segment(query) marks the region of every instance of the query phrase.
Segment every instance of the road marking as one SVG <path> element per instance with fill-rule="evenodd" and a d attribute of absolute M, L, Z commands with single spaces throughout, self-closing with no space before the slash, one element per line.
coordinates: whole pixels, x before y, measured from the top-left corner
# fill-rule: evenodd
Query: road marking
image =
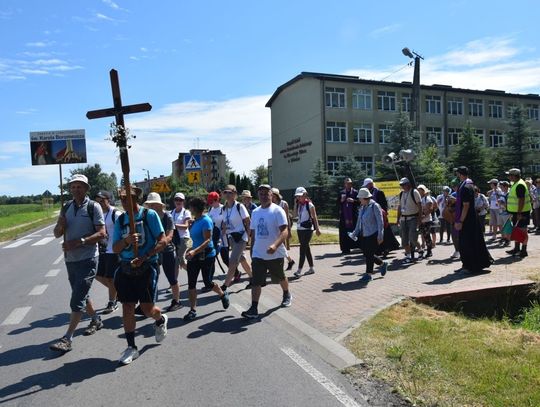
<path fill-rule="evenodd" d="M 49 270 L 45 276 L 46 277 L 56 277 L 59 273 L 62 270 L 58 269 L 51 269 L 50 272 Z"/>
<path fill-rule="evenodd" d="M 4 247 L 4 249 L 11 248 L 15 248 L 20 246 L 32 240 L 33 239 L 21 239 L 9 245 Z"/>
<path fill-rule="evenodd" d="M 61 254 L 53 263 L 53 265 L 55 265 L 59 264 L 62 259 L 64 258 L 64 254 Z"/>
<path fill-rule="evenodd" d="M 39 246 L 47 244 L 56 238 L 53 236 L 51 237 L 47 237 L 43 238 L 32 245 L 33 246 Z"/>
<path fill-rule="evenodd" d="M 28 306 L 26 307 L 15 308 L 2 323 L 1 325 L 15 325 L 20 323 L 32 307 Z"/>
<path fill-rule="evenodd" d="M 41 295 L 47 289 L 48 285 L 49 284 L 46 284 L 42 285 L 38 285 L 33 288 L 28 295 Z"/>
<path fill-rule="evenodd" d="M 282 351 L 288 356 L 307 373 L 313 378 L 335 397 L 339 401 L 345 406 L 350 407 L 361 407 L 358 403 L 344 392 L 340 388 L 327 378 L 319 371 L 304 359 L 300 355 L 290 348 L 281 348 Z"/>

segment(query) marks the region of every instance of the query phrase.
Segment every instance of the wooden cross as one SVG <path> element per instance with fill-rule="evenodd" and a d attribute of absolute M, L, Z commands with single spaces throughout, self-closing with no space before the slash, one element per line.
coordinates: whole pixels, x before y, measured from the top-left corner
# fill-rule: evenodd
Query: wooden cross
<path fill-rule="evenodd" d="M 136 113 L 150 111 L 153 107 L 148 103 L 144 103 L 124 106 L 122 105 L 118 75 L 118 73 L 115 69 L 111 69 L 110 73 L 110 77 L 114 107 L 98 110 L 88 111 L 86 115 L 87 119 L 92 119 L 115 116 L 116 129 L 115 136 L 113 139 L 120 151 L 120 158 L 125 188 L 128 199 L 128 212 L 130 228 L 130 234 L 136 233 L 135 227 L 133 202 L 131 198 L 131 187 L 129 174 L 130 170 L 128 152 L 126 130 L 124 122 L 124 114 Z M 138 245 L 134 243 L 134 256 L 138 258 Z"/>

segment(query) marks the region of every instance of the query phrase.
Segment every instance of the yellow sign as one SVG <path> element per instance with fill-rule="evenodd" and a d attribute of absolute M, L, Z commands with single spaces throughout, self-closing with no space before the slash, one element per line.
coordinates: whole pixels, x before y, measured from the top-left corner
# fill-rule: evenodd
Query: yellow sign
<path fill-rule="evenodd" d="M 152 192 L 163 193 L 170 193 L 171 191 L 170 187 L 168 186 L 166 182 L 156 181 L 152 183 L 152 189 L 151 187 Z"/>
<path fill-rule="evenodd" d="M 190 184 L 197 184 L 201 183 L 201 171 L 189 171 L 191 172 L 187 172 L 188 182 Z"/>
<path fill-rule="evenodd" d="M 387 215 L 389 224 L 393 224 L 397 223 L 397 209 L 399 202 L 399 195 L 401 191 L 398 181 L 385 181 L 381 182 L 376 182 L 376 187 L 383 191 L 387 199 L 388 205 L 388 211 Z"/>

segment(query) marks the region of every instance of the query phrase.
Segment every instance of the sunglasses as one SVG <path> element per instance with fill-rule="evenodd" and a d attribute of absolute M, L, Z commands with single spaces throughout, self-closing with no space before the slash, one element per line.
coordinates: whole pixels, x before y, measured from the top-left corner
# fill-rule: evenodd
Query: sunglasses
<path fill-rule="evenodd" d="M 183 202 L 184 200 L 180 198 L 175 198 L 174 201 L 177 202 Z"/>
<path fill-rule="evenodd" d="M 233 191 L 223 191 L 223 194 L 232 194 L 236 192 Z"/>

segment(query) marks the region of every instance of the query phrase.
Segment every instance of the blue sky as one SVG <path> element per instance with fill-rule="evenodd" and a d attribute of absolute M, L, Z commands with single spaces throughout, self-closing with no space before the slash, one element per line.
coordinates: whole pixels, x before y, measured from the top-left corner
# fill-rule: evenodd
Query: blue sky
<path fill-rule="evenodd" d="M 40 194 L 47 189 L 56 192 L 59 181 L 58 166 L 31 166 L 29 131 L 86 129 L 88 162 L 100 163 L 105 171 L 121 173 L 114 144 L 107 140 L 110 119 L 86 120 L 87 110 L 109 107 L 112 103 L 108 73 L 111 68 L 119 70 L 123 104 L 149 102 L 154 106 L 152 112 L 125 116 L 126 124 L 137 137 L 131 144 L 131 180 L 143 180 L 149 168 L 151 177 L 171 173 L 171 163 L 179 153 L 197 147 L 223 150 L 237 172 L 247 174 L 270 157 L 270 110 L 263 106 L 276 88 L 302 71 L 357 75 L 367 79 L 395 81 L 412 80 L 413 73 L 401 51 L 405 45 L 423 55 L 421 78 L 423 84 L 437 83 L 476 89 L 496 89 L 524 93 L 540 93 L 539 7 L 537 1 L 388 1 L 384 2 L 350 1 L 168 1 L 97 0 L 75 1 L 1 0 L 0 9 L 0 195 Z M 77 166 L 63 165 L 64 175 Z"/>

